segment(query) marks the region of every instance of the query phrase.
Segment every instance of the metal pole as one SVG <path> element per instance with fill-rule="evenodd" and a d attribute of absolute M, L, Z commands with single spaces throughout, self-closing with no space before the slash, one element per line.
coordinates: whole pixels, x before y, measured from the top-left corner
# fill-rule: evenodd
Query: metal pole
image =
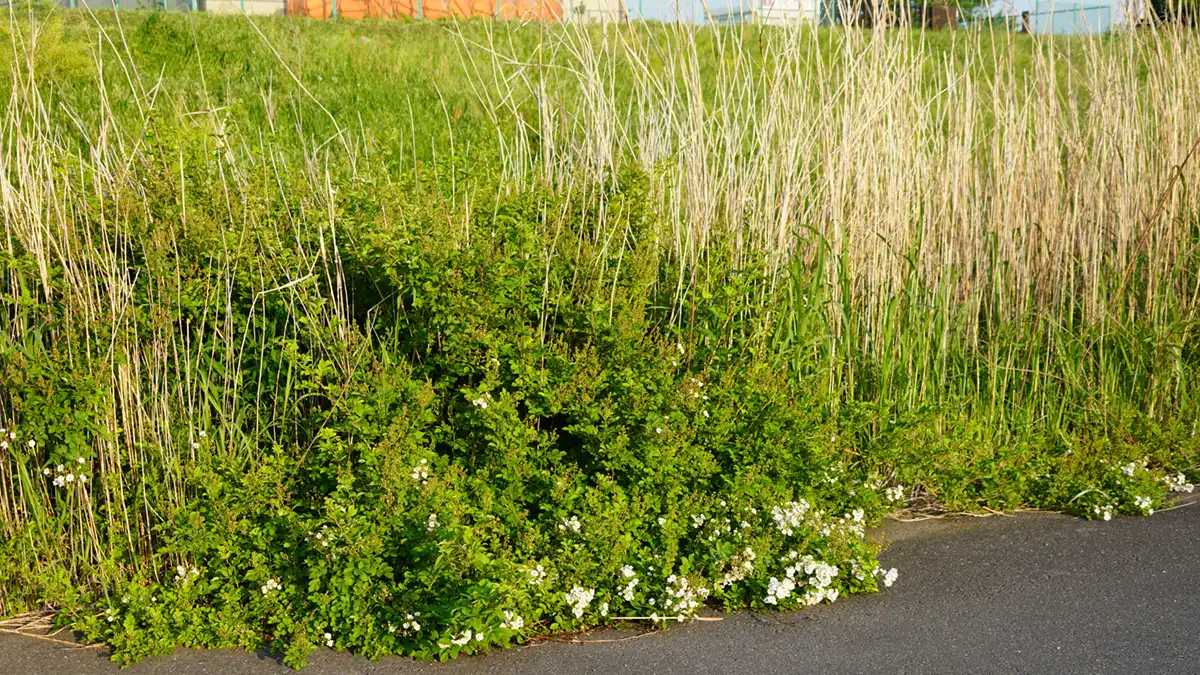
<path fill-rule="evenodd" d="M 417 0 L 417 19 L 423 19 L 423 0 Z"/>
<path fill-rule="evenodd" d="M 338 4 L 337 0 L 332 0 L 332 5 L 331 18 L 336 19 L 338 18 Z"/>

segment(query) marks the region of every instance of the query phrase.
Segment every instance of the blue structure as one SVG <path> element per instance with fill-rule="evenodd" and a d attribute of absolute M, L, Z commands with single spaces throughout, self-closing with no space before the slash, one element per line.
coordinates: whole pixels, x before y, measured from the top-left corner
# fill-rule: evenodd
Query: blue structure
<path fill-rule="evenodd" d="M 1034 34 L 1073 35 L 1084 35 L 1105 33 L 1113 27 L 1112 7 L 1108 5 L 1085 5 L 1081 3 L 1065 2 L 1061 1 L 1045 2 L 1038 0 L 1030 14 L 1029 31 Z"/>

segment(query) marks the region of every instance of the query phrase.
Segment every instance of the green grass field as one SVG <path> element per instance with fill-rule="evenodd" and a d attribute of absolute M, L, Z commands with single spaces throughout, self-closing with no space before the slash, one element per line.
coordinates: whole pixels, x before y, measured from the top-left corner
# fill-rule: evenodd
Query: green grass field
<path fill-rule="evenodd" d="M 1200 178 L 1200 38 L 1176 26 L 1053 41 L 999 33 L 561 25 L 501 23 L 325 22 L 173 14 L 10 11 L 0 56 L 7 71 L 0 195 L 5 214 L 0 259 L 0 617 L 44 607 L 127 662 L 182 646 L 270 648 L 298 667 L 315 648 L 447 658 L 634 617 L 657 622 L 690 619 L 701 606 L 791 609 L 892 585 L 863 529 L 899 509 L 933 512 L 1039 507 L 1095 518 L 1153 513 L 1200 478 L 1200 197 L 1193 187 Z"/>

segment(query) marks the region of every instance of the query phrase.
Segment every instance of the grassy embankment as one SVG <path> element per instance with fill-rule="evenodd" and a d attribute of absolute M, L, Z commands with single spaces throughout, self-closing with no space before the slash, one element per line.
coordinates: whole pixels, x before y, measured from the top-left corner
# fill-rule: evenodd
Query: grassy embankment
<path fill-rule="evenodd" d="M 450 656 L 622 617 L 688 617 L 703 600 L 732 607 L 794 606 L 876 588 L 882 576 L 861 527 L 906 502 L 955 510 L 1036 506 L 1097 516 L 1148 512 L 1197 475 L 1200 409 L 1198 165 L 1186 159 L 1200 137 L 1200 42 L 1194 33 L 1166 31 L 1037 42 L 1013 35 L 688 28 L 284 21 L 171 14 L 11 14 L 7 32 L 0 273 L 0 424 L 13 436 L 0 452 L 0 615 L 48 603 L 90 636 L 112 642 L 124 660 L 182 645 L 272 647 L 296 664 L 323 643 L 360 652 Z"/>

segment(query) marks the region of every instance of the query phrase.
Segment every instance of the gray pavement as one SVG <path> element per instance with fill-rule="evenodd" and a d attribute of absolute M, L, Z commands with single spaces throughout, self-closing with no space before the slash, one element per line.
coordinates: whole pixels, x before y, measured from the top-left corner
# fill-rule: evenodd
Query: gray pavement
<path fill-rule="evenodd" d="M 1145 517 L 1093 522 L 1047 514 L 887 524 L 882 534 L 890 543 L 883 563 L 900 568 L 900 580 L 890 589 L 793 614 L 726 614 L 720 622 L 698 622 L 639 637 L 609 632 L 580 636 L 579 640 L 609 640 L 590 644 L 548 642 L 440 664 L 391 658 L 376 663 L 326 650 L 314 654 L 306 675 L 410 673 L 515 674 L 653 673 L 687 675 L 738 673 L 1200 673 L 1200 504 Z M 104 649 L 73 649 L 25 637 L 0 634 L 0 675 L 116 673 Z M 177 650 L 172 656 L 150 658 L 129 669 L 129 673 L 176 675 L 263 675 L 288 671 L 269 656 L 242 652 Z"/>

